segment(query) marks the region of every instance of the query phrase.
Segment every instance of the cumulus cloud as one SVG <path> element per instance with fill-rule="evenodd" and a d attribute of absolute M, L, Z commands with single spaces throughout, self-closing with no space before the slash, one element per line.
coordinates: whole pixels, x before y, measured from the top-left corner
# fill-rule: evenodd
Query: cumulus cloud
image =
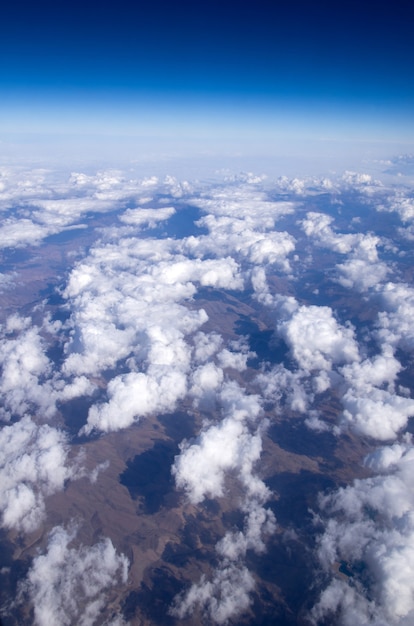
<path fill-rule="evenodd" d="M 412 323 L 414 312 L 414 289 L 409 285 L 402 283 L 397 283 L 387 282 L 380 292 L 381 302 L 384 310 L 379 313 L 378 318 L 378 327 L 377 336 L 380 341 L 395 347 L 399 347 L 410 352 L 414 351 L 414 328 Z"/>
<path fill-rule="evenodd" d="M 414 415 L 414 400 L 395 394 L 394 384 L 397 376 L 402 367 L 389 348 L 385 348 L 384 353 L 371 359 L 367 359 L 360 363 L 355 362 L 342 368 L 341 372 L 349 386 L 342 398 L 342 403 L 344 407 L 342 418 L 354 431 L 361 435 L 366 435 L 379 440 L 387 440 L 394 439 L 401 430 L 407 424 L 408 418 Z M 383 388 L 385 384 L 388 388 Z"/>
<path fill-rule="evenodd" d="M 257 419 L 262 409 L 257 396 L 245 396 L 240 388 L 234 383 L 225 383 L 220 394 L 220 402 L 223 407 L 224 418 L 218 425 L 212 425 L 200 435 L 199 439 L 196 443 L 184 442 L 181 446 L 181 454 L 177 457 L 173 470 L 178 488 L 184 489 L 193 503 L 199 503 L 206 497 L 215 497 L 222 496 L 224 492 L 224 484 L 226 473 L 230 470 L 237 470 L 239 476 L 248 490 L 257 488 L 267 494 L 264 484 L 252 478 L 253 467 L 259 458 L 261 451 L 261 437 L 259 432 L 252 434 L 246 421 Z"/>
<path fill-rule="evenodd" d="M 341 177 L 342 183 L 349 188 L 353 189 L 357 189 L 360 193 L 368 195 L 373 195 L 382 190 L 383 186 L 382 182 L 378 180 L 373 178 L 370 174 L 352 171 L 347 171 Z"/>
<path fill-rule="evenodd" d="M 414 198 L 405 196 L 400 193 L 396 195 L 388 209 L 389 210 L 397 212 L 403 222 L 409 222 L 414 220 Z"/>
<path fill-rule="evenodd" d="M 352 288 L 360 292 L 364 292 L 378 285 L 386 278 L 390 271 L 386 264 L 378 259 L 377 247 L 383 243 L 379 237 L 369 233 L 350 233 L 344 234 L 335 232 L 331 226 L 334 220 L 331 216 L 321 213 L 309 212 L 305 219 L 301 221 L 301 226 L 308 237 L 312 237 L 319 246 L 325 247 L 337 253 L 350 255 L 344 263 L 336 265 L 338 275 L 337 279 L 339 283 L 348 288 Z"/>
<path fill-rule="evenodd" d="M 273 227 L 274 218 L 260 218 L 248 216 L 241 218 L 233 216 L 210 214 L 198 221 L 199 225 L 208 229 L 209 234 L 190 238 L 186 241 L 185 250 L 191 254 L 196 256 L 212 254 L 218 255 L 231 254 L 245 259 L 255 265 L 274 264 L 287 271 L 290 269 L 287 257 L 295 248 L 295 239 L 286 232 L 270 231 L 269 228 Z"/>
<path fill-rule="evenodd" d="M 390 270 L 385 263 L 380 261 L 378 257 L 377 246 L 381 244 L 381 238 L 368 234 L 360 237 L 348 260 L 344 263 L 336 266 L 339 273 L 338 282 L 348 288 L 353 288 L 360 292 L 364 292 L 381 284 L 390 272 Z"/>
<path fill-rule="evenodd" d="M 256 381 L 259 385 L 265 399 L 274 403 L 281 410 L 282 406 L 287 406 L 292 410 L 301 413 L 305 413 L 309 408 L 314 398 L 314 395 L 308 383 L 308 374 L 301 370 L 293 372 L 280 364 L 267 371 L 257 375 Z M 319 381 L 322 374 L 321 372 L 318 376 L 314 376 L 313 381 Z M 330 380 L 326 380 L 327 387 L 323 386 L 322 391 L 330 386 Z"/>
<path fill-rule="evenodd" d="M 73 270 L 64 294 L 72 302 L 74 331 L 73 337 L 67 348 L 68 355 L 63 370 L 68 373 L 95 373 L 113 366 L 122 359 L 139 353 L 140 358 L 148 355 L 152 345 L 158 344 L 157 333 L 168 334 L 181 344 L 184 336 L 194 331 L 208 319 L 203 311 L 191 311 L 183 305 L 194 296 L 197 289 L 196 285 L 237 289 L 242 287 L 242 280 L 238 273 L 238 265 L 230 258 L 219 260 L 195 260 L 185 259 L 179 254 L 174 254 L 171 248 L 174 244 L 171 240 L 150 242 L 126 237 L 117 244 L 107 245 L 94 249 L 88 261 L 80 264 Z M 166 350 L 166 342 L 161 340 Z"/>
<path fill-rule="evenodd" d="M 328 248 L 336 252 L 343 254 L 350 252 L 360 239 L 360 235 L 356 234 L 344 234 L 336 233 L 330 225 L 334 222 L 334 218 L 324 213 L 309 212 L 304 220 L 303 219 L 300 223 L 306 235 L 313 238 L 317 244 Z"/>
<path fill-rule="evenodd" d="M 145 226 L 154 227 L 158 222 L 168 220 L 176 211 L 174 207 L 162 207 L 157 209 L 147 208 L 143 208 L 129 209 L 122 214 L 119 219 L 126 224 L 138 227 Z"/>
<path fill-rule="evenodd" d="M 84 376 L 76 376 L 65 380 L 55 368 L 46 354 L 47 344 L 43 336 L 43 330 L 56 331 L 46 318 L 42 327 L 32 325 L 30 317 L 24 318 L 14 313 L 6 319 L 3 333 L 0 337 L 0 361 L 1 369 L 0 382 L 3 404 L 0 410 L 1 419 L 8 421 L 12 417 L 20 417 L 31 411 L 35 411 L 42 419 L 48 419 L 56 413 L 56 402 L 70 400 L 71 398 L 91 394 L 94 388 L 91 382 Z"/>
<path fill-rule="evenodd" d="M 238 219 L 242 217 L 253 220 L 255 224 L 268 227 L 274 224 L 277 219 L 284 215 L 292 213 L 296 207 L 294 203 L 286 201 L 275 201 L 269 200 L 264 192 L 250 185 L 228 185 L 230 186 L 210 187 L 206 193 L 197 197 L 191 198 L 192 203 L 201 208 L 207 213 L 217 216 L 226 216 Z"/>
<path fill-rule="evenodd" d="M 317 178 L 313 177 L 298 178 L 300 177 L 289 178 L 286 176 L 281 176 L 276 181 L 276 186 L 283 192 L 288 192 L 297 196 L 310 196 L 328 191 L 335 192 L 336 188 L 332 180 L 326 177 L 321 177 Z"/>
<path fill-rule="evenodd" d="M 46 349 L 37 327 L 26 328 L 31 318 L 23 319 L 13 314 L 6 322 L 6 334 L 0 338 L 0 364 L 2 368 L 0 379 L 0 391 L 3 397 L 3 406 L 1 410 L 2 419 L 9 419 L 13 415 L 23 415 L 33 405 L 39 407 L 46 416 L 52 414 L 55 409 L 55 404 L 51 394 L 51 389 L 48 379 L 52 371 L 51 364 L 45 353 Z M 10 332 L 16 334 L 16 336 L 10 336 Z"/>
<path fill-rule="evenodd" d="M 338 282 L 347 288 L 354 289 L 359 292 L 364 292 L 378 285 L 385 280 L 390 271 L 384 263 L 369 263 L 365 260 L 360 258 L 352 258 L 344 263 L 336 266 L 339 273 Z"/>
<path fill-rule="evenodd" d="M 329 571 L 336 562 L 347 562 L 348 578 L 332 579 L 322 594 L 312 613 L 315 624 L 322 618 L 339 613 L 338 623 L 345 624 L 358 623 L 370 625 L 385 624 L 392 626 L 409 625 L 414 617 L 414 560 L 412 547 L 414 535 L 413 515 L 414 493 L 411 480 L 414 458 L 411 438 L 407 437 L 405 442 L 378 450 L 367 458 L 366 465 L 379 473 L 367 479 L 356 480 L 353 484 L 321 498 L 322 519 L 325 529 L 319 540 L 319 557 L 322 565 Z"/>
<path fill-rule="evenodd" d="M 106 212 L 124 208 L 127 204 L 139 205 L 142 200 L 148 201 L 148 190 L 155 190 L 164 186 L 174 188 L 172 181 L 161 183 L 156 177 L 139 180 L 131 180 L 116 170 L 104 170 L 92 175 L 76 172 L 72 173 L 68 179 L 63 180 L 54 172 L 42 169 L 28 171 L 10 168 L 3 173 L 0 189 L 0 207 L 5 213 L 0 230 L 0 248 L 20 247 L 40 244 L 46 237 L 77 225 L 87 214 Z M 146 214 L 151 224 L 163 215 L 166 220 L 172 213 L 166 208 L 167 213 L 162 211 L 156 217 Z M 132 208 L 124 213 L 125 220 L 137 218 L 138 213 Z M 181 185 L 182 190 L 186 187 Z"/>
<path fill-rule="evenodd" d="M 343 421 L 355 432 L 363 436 L 368 436 L 383 441 L 395 439 L 401 429 L 407 425 L 408 418 L 414 416 L 414 400 L 396 395 L 384 390 L 373 388 L 362 395 L 356 395 L 354 389 L 348 390 L 341 399 L 344 409 L 342 416 Z"/>
<path fill-rule="evenodd" d="M 74 468 L 68 467 L 68 444 L 66 434 L 46 424 L 39 426 L 27 415 L 18 422 L 4 427 L 0 432 L 0 500 L 2 512 L 1 525 L 5 528 L 9 529 L 13 528 L 27 532 L 34 530 L 41 522 L 45 514 L 45 497 L 63 489 L 66 480 L 73 476 Z"/>
<path fill-rule="evenodd" d="M 175 603 L 170 612 L 174 616 L 183 619 L 197 608 L 201 609 L 203 616 L 219 624 L 226 624 L 228 620 L 246 611 L 251 602 L 250 593 L 254 588 L 254 580 L 252 575 L 246 567 L 241 567 L 236 564 L 232 563 L 225 567 L 215 570 L 212 580 L 208 580 L 203 576 L 199 582 L 192 585 L 186 593 L 176 598 Z"/>
<path fill-rule="evenodd" d="M 325 306 L 302 306 L 298 307 L 294 314 L 289 318 L 278 323 L 278 331 L 289 347 L 293 357 L 301 368 L 308 371 L 317 370 L 330 370 L 333 364 L 350 362 L 359 358 L 358 347 L 354 336 L 354 332 L 351 326 L 342 326 L 336 321 L 330 308 Z"/>
<path fill-rule="evenodd" d="M 46 552 L 35 557 L 25 580 L 20 583 L 18 601 L 26 604 L 28 600 L 34 609 L 34 622 L 36 626 L 47 626 L 54 624 L 69 626 L 75 623 L 81 626 L 93 626 L 107 606 L 107 591 L 118 584 L 126 584 L 127 580 L 129 561 L 123 554 L 118 554 L 110 539 L 106 538 L 91 546 L 74 546 L 76 529 L 67 529 L 58 525 L 50 533 Z M 119 617 L 118 623 L 124 623 Z"/>
<path fill-rule="evenodd" d="M 403 223 L 412 222 L 414 219 L 414 198 L 412 198 L 410 194 L 403 190 L 397 190 L 395 193 L 388 196 L 387 200 L 384 204 L 380 204 L 376 207 L 378 211 L 390 212 L 394 212 L 398 214 Z"/>
<path fill-rule="evenodd" d="M 246 395 L 236 383 L 225 383 L 218 395 L 223 417 L 221 422 L 207 426 L 194 443 L 182 442 L 180 455 L 176 457 L 173 472 L 178 487 L 184 489 L 191 502 L 197 505 L 207 497 L 220 497 L 225 495 L 226 476 L 231 472 L 242 485 L 244 495 L 241 507 L 245 515 L 244 531 L 226 533 L 216 546 L 219 562 L 209 581 L 204 577 L 175 599 L 172 614 L 182 618 L 197 607 L 212 620 L 220 624 L 246 610 L 251 602 L 249 593 L 254 587 L 254 579 L 243 564 L 248 549 L 259 553 L 265 550 L 264 537 L 274 532 L 276 525 L 273 513 L 264 506 L 271 493 L 253 469 L 260 457 L 262 445 L 261 434 L 261 405 L 257 396 Z"/>
<path fill-rule="evenodd" d="M 81 433 L 88 434 L 94 429 L 107 432 L 119 430 L 129 426 L 140 417 L 159 412 L 165 412 L 173 410 L 178 400 L 183 398 L 187 391 L 185 375 L 177 371 L 163 374 L 158 378 L 146 374 L 131 372 L 122 376 L 117 376 L 109 382 L 107 391 L 108 402 L 91 406 L 86 425 L 81 429 Z"/>

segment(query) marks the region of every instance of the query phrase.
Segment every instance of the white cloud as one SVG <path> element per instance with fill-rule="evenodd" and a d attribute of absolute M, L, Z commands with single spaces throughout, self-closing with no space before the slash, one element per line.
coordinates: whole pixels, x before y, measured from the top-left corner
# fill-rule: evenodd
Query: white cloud
<path fill-rule="evenodd" d="M 300 223 L 306 235 L 313 238 L 317 244 L 328 248 L 336 252 L 343 254 L 349 253 L 358 242 L 360 236 L 356 234 L 338 234 L 330 227 L 334 220 L 331 216 L 323 213 L 309 212 L 304 220 L 303 219 Z"/>
<path fill-rule="evenodd" d="M 119 219 L 126 224 L 140 227 L 141 226 L 145 226 L 154 227 L 158 222 L 167 220 L 177 212 L 173 207 L 163 207 L 158 209 L 148 208 L 129 209 L 122 214 Z"/>
<path fill-rule="evenodd" d="M 224 495 L 224 483 L 226 472 L 237 469 L 239 473 L 249 477 L 255 462 L 259 459 L 261 451 L 261 439 L 259 435 L 252 436 L 245 425 L 236 419 L 231 417 L 224 419 L 218 426 L 212 426 L 206 431 L 202 433 L 198 443 L 182 445 L 181 454 L 176 460 L 173 470 L 176 479 L 177 487 L 185 489 L 192 503 L 199 503 L 206 497 L 218 497 Z"/>
<path fill-rule="evenodd" d="M 342 264 L 338 264 L 336 267 L 339 272 L 338 282 L 346 288 L 354 289 L 359 292 L 365 292 L 378 285 L 385 280 L 390 270 L 384 263 L 369 263 L 363 259 L 353 258 Z"/>
<path fill-rule="evenodd" d="M 217 333 L 206 333 L 199 331 L 193 336 L 194 350 L 194 360 L 198 363 L 204 363 L 219 351 L 223 341 L 222 337 Z"/>
<path fill-rule="evenodd" d="M 158 377 L 132 372 L 121 376 L 117 376 L 109 382 L 107 392 L 109 400 L 105 403 L 92 406 L 89 411 L 86 425 L 81 429 L 82 433 L 88 434 L 94 429 L 106 432 L 120 430 L 131 425 L 141 417 L 154 413 L 172 411 L 175 407 L 177 401 L 185 396 L 187 389 L 185 375 L 176 370 L 165 373 Z"/>
<path fill-rule="evenodd" d="M 31 319 L 13 314 L 7 318 L 4 327 L 4 335 L 0 339 L 0 364 L 2 369 L 0 377 L 0 392 L 2 393 L 3 405 L 0 410 L 1 419 L 8 420 L 13 416 L 22 416 L 31 410 L 36 411 L 40 418 L 45 419 L 52 417 L 56 412 L 56 404 L 57 400 L 66 401 L 77 396 L 90 395 L 95 388 L 90 381 L 83 376 L 75 377 L 69 380 L 64 380 L 58 371 L 54 370 L 53 364 L 46 355 L 47 344 L 42 335 L 42 330 L 57 331 L 45 317 L 43 328 L 31 325 Z"/>
<path fill-rule="evenodd" d="M 48 378 L 51 373 L 51 364 L 45 353 L 46 349 L 37 327 L 26 328 L 29 321 L 13 316 L 6 321 L 6 331 L 18 333 L 16 337 L 11 337 L 6 334 L 0 341 L 0 362 L 2 369 L 0 380 L 0 391 L 3 397 L 3 406 L 1 412 L 3 419 L 9 419 L 11 415 L 22 415 L 34 405 L 40 408 L 44 416 L 49 416 L 55 412 L 55 402 L 51 394 L 52 390 Z"/>
<path fill-rule="evenodd" d="M 216 569 L 210 582 L 203 576 L 198 583 L 194 583 L 188 591 L 181 596 L 177 597 L 170 613 L 182 620 L 199 607 L 205 619 L 209 619 L 218 624 L 226 624 L 230 618 L 233 618 L 247 610 L 251 602 L 250 593 L 254 587 L 254 581 L 253 577 L 246 567 L 241 567 L 233 562 L 224 567 Z"/>
<path fill-rule="evenodd" d="M 354 389 L 348 390 L 341 399 L 344 409 L 342 416 L 343 421 L 357 433 L 363 436 L 368 436 L 383 441 L 395 439 L 398 434 L 407 424 L 408 418 L 414 416 L 414 400 L 395 395 L 387 391 L 373 388 L 362 395 L 356 395 Z"/>
<path fill-rule="evenodd" d="M 386 624 L 390 626 L 408 626 L 414 618 L 414 523 L 413 518 L 414 492 L 411 479 L 414 460 L 414 451 L 410 437 L 406 437 L 406 442 L 381 449 L 366 459 L 367 466 L 380 473 L 367 479 L 355 480 L 353 484 L 320 499 L 322 508 L 325 527 L 319 543 L 319 557 L 323 566 L 329 570 L 336 562 L 345 561 L 352 572 L 352 577 L 341 581 L 333 579 L 327 586 L 313 611 L 315 621 L 339 611 L 339 624 L 351 624 L 351 620 L 368 625 Z M 366 574 L 360 566 L 362 562 L 367 569 Z"/>
<path fill-rule="evenodd" d="M 67 466 L 68 445 L 66 435 L 62 432 L 46 424 L 39 426 L 34 423 L 30 417 L 25 417 L 19 421 L 0 430 L 0 500 L 2 512 L 1 525 L 6 528 L 13 528 L 27 532 L 34 530 L 44 518 L 45 512 L 45 497 L 63 489 L 66 480 L 72 477 L 74 470 Z"/>
<path fill-rule="evenodd" d="M 256 380 L 260 387 L 264 398 L 268 401 L 272 401 L 281 410 L 281 406 L 288 406 L 291 410 L 305 413 L 308 409 L 314 397 L 307 383 L 307 374 L 301 370 L 293 372 L 279 364 L 267 372 L 263 372 L 258 375 Z M 321 374 L 319 374 L 316 379 L 320 378 Z"/>
<path fill-rule="evenodd" d="M 301 221 L 301 225 L 307 236 L 313 238 L 317 245 L 327 248 L 341 254 L 349 254 L 348 258 L 344 263 L 336 265 L 338 273 L 338 282 L 347 288 L 353 288 L 360 292 L 364 292 L 379 285 L 389 275 L 390 269 L 384 262 L 379 261 L 377 247 L 382 244 L 381 238 L 369 233 L 353 233 L 345 234 L 337 233 L 330 227 L 334 220 L 331 216 L 322 213 L 310 212 L 305 219 Z"/>
<path fill-rule="evenodd" d="M 6 218 L 0 227 L 0 248 L 14 248 L 29 245 L 36 245 L 50 232 L 44 227 L 35 223 L 32 220 L 25 218 L 20 219 Z"/>
<path fill-rule="evenodd" d="M 191 254 L 199 256 L 213 254 L 220 256 L 226 254 L 233 255 L 238 259 L 244 259 L 255 265 L 276 264 L 286 271 L 290 269 L 287 257 L 295 248 L 295 240 L 289 233 L 273 231 L 273 222 L 275 218 L 250 216 L 240 217 L 210 214 L 199 220 L 198 225 L 206 227 L 209 231 L 209 235 L 202 235 L 190 238 L 186 241 L 185 250 Z"/>
<path fill-rule="evenodd" d="M 279 189 L 285 192 L 292 193 L 299 196 L 312 195 L 323 192 L 330 191 L 335 192 L 335 187 L 332 181 L 328 178 L 323 177 L 319 178 L 310 177 L 302 178 L 295 177 L 290 179 L 286 176 L 282 176 L 277 179 L 276 184 Z"/>
<path fill-rule="evenodd" d="M 340 326 L 333 316 L 332 310 L 325 306 L 302 306 L 298 308 L 291 318 L 278 323 L 278 331 L 289 347 L 293 357 L 301 368 L 308 371 L 317 370 L 330 370 L 333 364 L 351 362 L 359 359 L 358 346 L 354 337 L 354 332 L 351 326 Z"/>
<path fill-rule="evenodd" d="M 394 347 L 398 347 L 411 352 L 414 350 L 414 328 L 412 322 L 414 315 L 414 289 L 409 285 L 402 283 L 397 283 L 387 282 L 381 290 L 380 296 L 384 311 L 380 312 L 378 316 L 378 328 L 377 335 L 380 341 Z"/>
<path fill-rule="evenodd" d="M 185 490 L 192 503 L 197 504 L 207 497 L 220 497 L 225 495 L 226 477 L 230 473 L 237 478 L 243 488 L 243 500 L 240 506 L 245 515 L 244 531 L 227 533 L 215 546 L 220 560 L 209 581 L 204 577 L 175 599 L 172 612 L 181 619 L 198 606 L 212 620 L 220 624 L 246 610 L 250 603 L 250 592 L 254 586 L 254 579 L 243 564 L 248 549 L 259 553 L 265 550 L 264 538 L 275 531 L 276 524 L 273 514 L 263 506 L 271 495 L 263 481 L 255 474 L 254 467 L 260 456 L 262 447 L 261 430 L 265 423 L 261 422 L 261 408 L 258 396 L 247 395 L 236 383 L 224 383 L 218 397 L 222 410 L 223 420 L 216 425 L 206 425 L 195 443 L 183 442 L 180 455 L 175 459 L 173 470 L 177 486 Z"/>
<path fill-rule="evenodd" d="M 6 214 L 0 229 L 0 248 L 18 247 L 30 245 L 38 245 L 44 238 L 78 224 L 87 213 L 106 212 L 124 208 L 126 204 L 140 204 L 143 199 L 148 200 L 148 190 L 166 186 L 171 189 L 171 180 L 161 184 L 156 177 L 140 180 L 130 180 L 117 170 L 108 170 L 99 172 L 95 175 L 74 172 L 67 180 L 63 180 L 54 172 L 43 169 L 26 171 L 19 168 L 9 168 L 4 174 L 0 188 L 0 207 Z M 125 216 L 131 218 L 135 214 L 126 212 Z M 181 185 L 187 194 L 190 190 Z M 163 214 L 162 209 L 159 216 Z"/>
<path fill-rule="evenodd" d="M 264 192 L 256 188 L 249 185 L 230 185 L 225 187 L 210 188 L 205 196 L 191 198 L 191 202 L 196 206 L 198 206 L 206 212 L 216 216 L 226 216 L 238 219 L 242 217 L 252 221 L 258 226 L 270 228 L 280 216 L 293 213 L 296 205 L 294 203 L 285 201 L 274 201 L 268 200 Z"/>
<path fill-rule="evenodd" d="M 213 407 L 215 401 L 217 392 L 221 387 L 224 377 L 223 370 L 212 362 L 209 362 L 202 365 L 195 369 L 192 375 L 191 380 L 192 385 L 190 391 L 191 395 L 196 399 L 196 405 L 200 405 L 200 407 Z"/>
<path fill-rule="evenodd" d="M 398 190 L 395 194 L 390 196 L 385 204 L 381 204 L 376 207 L 378 211 L 395 212 L 399 215 L 400 219 L 404 222 L 410 222 L 414 220 L 414 199 L 404 191 Z"/>
<path fill-rule="evenodd" d="M 117 553 L 110 539 L 106 538 L 91 546 L 72 547 L 76 534 L 76 530 L 67 530 L 59 525 L 50 533 L 46 553 L 35 557 L 26 579 L 19 586 L 19 601 L 27 603 L 27 598 L 34 608 L 34 622 L 36 626 L 49 626 L 53 624 L 68 626 L 75 623 L 81 626 L 93 626 L 101 616 L 107 602 L 105 592 L 120 583 L 126 585 L 129 562 L 125 556 Z"/>
<path fill-rule="evenodd" d="M 373 179 L 371 174 L 352 171 L 347 171 L 343 174 L 342 179 L 343 183 L 344 183 L 352 189 L 356 189 L 360 192 L 367 195 L 373 195 L 383 190 L 383 184 L 378 179 Z"/>
<path fill-rule="evenodd" d="M 385 440 L 394 439 L 406 424 L 409 417 L 414 415 L 414 400 L 400 396 L 395 394 L 394 385 L 396 378 L 402 367 L 390 348 L 385 346 L 383 354 L 359 363 L 355 362 L 342 368 L 341 372 L 346 382 L 349 386 L 342 397 L 342 403 L 344 407 L 342 418 L 344 422 L 360 435 L 373 437 L 379 440 Z M 383 388 L 386 384 L 387 388 Z"/>

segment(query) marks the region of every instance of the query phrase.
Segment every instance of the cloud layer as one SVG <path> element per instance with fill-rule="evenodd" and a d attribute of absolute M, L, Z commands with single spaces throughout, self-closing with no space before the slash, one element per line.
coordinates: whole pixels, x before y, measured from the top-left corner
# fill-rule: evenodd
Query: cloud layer
<path fill-rule="evenodd" d="M 412 539 L 413 495 L 410 480 L 414 447 L 409 432 L 414 410 L 412 371 L 414 298 L 410 250 L 405 245 L 412 235 L 412 191 L 388 186 L 366 173 L 346 172 L 342 177 L 270 180 L 251 174 L 232 175 L 210 184 L 181 182 L 170 176 L 139 179 L 117 170 L 63 175 L 48 170 L 4 170 L 0 187 L 0 244 L 5 256 L 0 285 L 8 301 L 0 329 L 0 420 L 0 499 L 3 530 L 27 534 L 48 524 L 48 498 L 78 477 L 88 475 L 75 459 L 76 436 L 66 433 L 63 416 L 73 401 L 84 400 L 78 435 L 82 435 L 87 458 L 96 434 L 117 433 L 150 416 L 192 411 L 195 416 L 193 437 L 182 440 L 171 470 L 184 507 L 202 508 L 209 500 L 225 503 L 242 520 L 237 527 L 227 527 L 214 542 L 215 560 L 198 580 L 186 570 L 181 577 L 187 583 L 166 610 L 177 623 L 195 611 L 204 620 L 223 625 L 249 611 L 259 574 L 248 568 L 250 554 L 262 555 L 277 526 L 271 505 L 276 496 L 265 483 L 263 454 L 273 420 L 281 429 L 291 419 L 308 426 L 310 438 L 329 432 L 340 450 L 350 434 L 367 456 L 359 468 L 357 454 L 341 476 L 334 450 L 331 489 L 312 504 L 318 536 L 313 556 L 320 593 L 309 617 L 316 623 L 336 618 L 339 624 L 407 626 L 414 618 Z M 44 553 L 33 554 L 27 577 L 20 583 L 20 597 L 33 606 L 35 623 L 124 624 L 120 613 L 111 614 L 111 588 L 117 598 L 125 598 L 128 563 L 109 536 L 88 547 L 78 544 L 74 528 L 60 525 L 51 531 Z M 82 234 L 82 244 L 66 245 L 54 300 L 43 293 L 18 311 L 10 294 L 32 276 L 30 263 L 70 230 Z M 24 249 L 21 262 L 10 272 L 15 248 Z M 321 475 L 329 470 L 312 459 Z"/>

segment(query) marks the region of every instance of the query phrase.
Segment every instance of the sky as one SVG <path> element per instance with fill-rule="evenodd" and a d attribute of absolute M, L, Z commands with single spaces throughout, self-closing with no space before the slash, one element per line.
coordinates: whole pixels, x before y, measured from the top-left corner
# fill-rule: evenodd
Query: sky
<path fill-rule="evenodd" d="M 370 148 L 381 145 L 410 147 L 414 141 L 413 122 L 414 87 L 411 78 L 414 56 L 411 28 L 413 8 L 407 0 L 371 6 L 354 2 L 283 2 L 264 0 L 255 3 L 166 1 L 128 3 L 123 0 L 115 4 L 79 3 L 11 3 L 4 9 L 0 31 L 0 134 L 4 143 L 12 136 L 75 136 L 138 137 L 146 150 L 193 153 L 203 151 L 249 151 L 270 155 L 294 145 L 295 154 L 308 148 L 302 143 L 318 143 L 319 151 L 326 151 L 326 142 L 359 145 Z"/>

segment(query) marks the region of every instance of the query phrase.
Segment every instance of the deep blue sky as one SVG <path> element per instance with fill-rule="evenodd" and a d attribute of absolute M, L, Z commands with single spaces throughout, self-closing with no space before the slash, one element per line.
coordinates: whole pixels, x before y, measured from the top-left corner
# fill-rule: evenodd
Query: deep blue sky
<path fill-rule="evenodd" d="M 282 131 L 288 127 L 304 134 L 312 127 L 329 136 L 365 135 L 371 139 L 413 138 L 414 80 L 413 7 L 409 0 L 398 0 L 381 4 L 362 2 L 285 2 L 262 0 L 249 3 L 210 0 L 201 2 L 155 0 L 131 3 L 122 0 L 109 4 L 55 1 L 51 2 L 13 3 L 3 9 L 0 26 L 0 51 L 1 69 L 0 96 L 1 130 L 64 132 L 68 130 L 130 132 L 154 132 L 157 127 L 166 133 L 176 127 L 196 128 L 201 135 L 214 128 L 232 127 L 234 132 L 275 125 Z"/>

